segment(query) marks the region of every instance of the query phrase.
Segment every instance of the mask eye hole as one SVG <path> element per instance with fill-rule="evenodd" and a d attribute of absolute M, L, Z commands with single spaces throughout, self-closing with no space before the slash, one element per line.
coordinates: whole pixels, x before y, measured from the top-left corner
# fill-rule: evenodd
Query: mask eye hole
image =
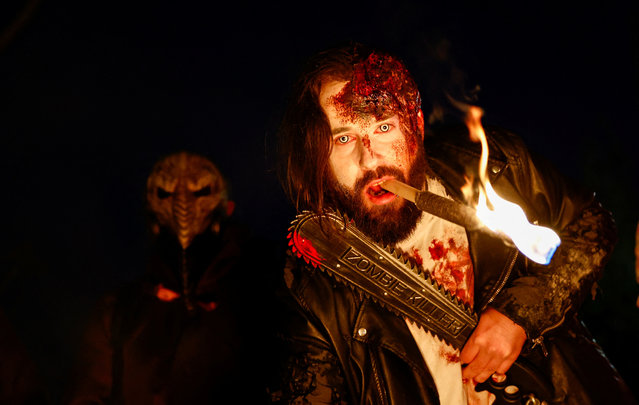
<path fill-rule="evenodd" d="M 208 185 L 196 191 L 193 192 L 194 196 L 199 197 L 207 196 L 211 194 L 211 189 L 210 185 Z"/>
<path fill-rule="evenodd" d="M 160 187 L 158 187 L 156 191 L 156 193 L 157 197 L 161 199 L 165 199 L 171 196 L 173 194 Z"/>

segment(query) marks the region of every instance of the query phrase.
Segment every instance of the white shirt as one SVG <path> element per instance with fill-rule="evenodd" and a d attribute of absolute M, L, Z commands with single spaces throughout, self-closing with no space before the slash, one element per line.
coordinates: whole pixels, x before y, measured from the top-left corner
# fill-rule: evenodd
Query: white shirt
<path fill-rule="evenodd" d="M 464 228 L 427 213 L 423 213 L 414 232 L 406 239 L 397 245 L 401 250 L 412 256 L 417 264 L 422 266 L 423 270 L 447 290 L 471 306 L 473 302 L 473 269 L 468 247 L 468 242 Z M 467 405 L 468 401 L 461 374 L 461 363 L 459 359 L 459 350 L 453 348 L 411 321 L 405 321 L 417 344 L 437 387 L 441 405 Z M 442 184 L 434 179 L 428 179 L 428 188 L 431 192 L 448 197 Z"/>

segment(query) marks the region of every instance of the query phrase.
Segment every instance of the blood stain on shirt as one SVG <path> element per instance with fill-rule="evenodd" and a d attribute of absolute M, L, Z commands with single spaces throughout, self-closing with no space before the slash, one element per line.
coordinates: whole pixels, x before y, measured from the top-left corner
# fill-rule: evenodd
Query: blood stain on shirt
<path fill-rule="evenodd" d="M 464 280 L 464 274 L 457 266 L 461 263 L 457 262 L 449 262 L 447 266 L 449 268 L 450 272 L 450 273 L 457 282 L 460 283 Z"/>
<path fill-rule="evenodd" d="M 447 346 L 441 346 L 440 349 L 440 356 L 450 363 L 457 363 L 461 362 L 459 352 Z"/>
<path fill-rule="evenodd" d="M 433 239 L 430 246 L 429 247 L 429 251 L 432 259 L 436 261 L 442 259 L 447 252 L 442 242 L 435 239 Z"/>
<path fill-rule="evenodd" d="M 416 265 L 421 266 L 423 265 L 423 259 L 420 254 L 419 249 L 413 248 L 411 254 L 412 252 L 412 257 L 414 258 L 415 262 Z"/>
<path fill-rule="evenodd" d="M 432 259 L 436 263 L 430 272 L 432 277 L 444 288 L 463 302 L 472 305 L 473 301 L 473 285 L 472 262 L 467 248 L 452 238 L 448 238 L 445 242 L 437 239 L 432 239 L 431 243 L 428 249 Z"/>

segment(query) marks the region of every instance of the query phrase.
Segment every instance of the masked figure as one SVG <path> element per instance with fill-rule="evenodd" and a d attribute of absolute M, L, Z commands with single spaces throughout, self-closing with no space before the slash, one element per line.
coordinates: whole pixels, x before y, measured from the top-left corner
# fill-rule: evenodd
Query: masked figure
<path fill-rule="evenodd" d="M 233 202 L 229 202 L 225 182 L 217 168 L 208 160 L 200 156 L 183 152 L 168 157 L 155 165 L 147 181 L 147 202 L 152 224 L 152 231 L 157 237 L 159 266 L 163 263 L 172 264 L 165 275 L 167 286 L 159 280 L 156 286 L 157 294 L 166 300 L 181 299 L 188 311 L 194 311 L 193 294 L 203 294 L 204 291 L 194 291 L 195 283 L 201 276 L 206 267 L 201 261 L 212 253 L 211 247 L 219 245 L 218 240 L 221 223 L 233 210 Z M 205 308 L 215 307 L 215 301 L 199 301 L 199 305 Z M 174 272 L 177 267 L 179 272 Z"/>
<path fill-rule="evenodd" d="M 229 200 L 226 183 L 213 163 L 199 155 L 183 152 L 169 156 L 155 164 L 147 182 L 147 205 L 154 239 L 147 273 L 143 279 L 101 300 L 95 318 L 88 328 L 68 403 L 74 404 L 103 403 L 134 404 L 191 404 L 228 403 L 239 397 L 258 404 L 266 393 L 260 386 L 263 379 L 259 374 L 268 350 L 263 348 L 267 327 L 260 324 L 268 318 L 259 314 L 268 307 L 268 301 L 262 292 L 267 290 L 261 276 L 268 267 L 267 254 L 259 254 L 266 246 L 251 239 L 246 230 L 230 219 L 234 204 Z"/>

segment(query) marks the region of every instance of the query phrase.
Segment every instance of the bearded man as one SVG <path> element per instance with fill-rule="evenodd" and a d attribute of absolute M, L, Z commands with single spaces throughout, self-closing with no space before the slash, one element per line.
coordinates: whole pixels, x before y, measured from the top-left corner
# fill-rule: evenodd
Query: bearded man
<path fill-rule="evenodd" d="M 557 230 L 563 241 L 548 267 L 531 262 L 494 234 L 462 227 L 417 209 L 415 205 L 379 186 L 391 178 L 454 201 L 466 203 L 460 189 L 478 167 L 479 147 L 469 141 L 466 129 L 448 130 L 426 137 L 419 90 L 402 62 L 393 56 L 355 44 L 322 52 L 311 59 L 295 87 L 279 133 L 283 185 L 298 211 L 310 211 L 320 217 L 318 231 L 303 238 L 291 231 L 292 253 L 284 273 L 291 312 L 285 333 L 288 355 L 281 385 L 271 393 L 275 403 L 423 404 L 461 404 L 544 399 L 549 403 L 633 403 L 627 388 L 574 315 L 599 278 L 615 241 L 615 228 L 610 214 L 594 199 L 594 195 L 569 184 L 548 166 L 530 155 L 518 137 L 504 130 L 488 130 L 490 182 L 503 197 L 522 206 L 530 221 Z M 371 293 L 348 281 L 348 274 L 334 277 L 339 268 L 326 264 L 314 248 L 333 242 L 340 231 L 327 224 L 326 214 L 335 211 L 345 215 L 345 228 L 354 227 L 368 240 L 401 252 L 422 273 L 480 316 L 478 323 L 460 351 L 400 310 L 389 310 L 383 294 Z M 546 391 L 525 391 L 519 383 L 503 380 L 515 361 L 525 356 L 548 384 Z"/>

